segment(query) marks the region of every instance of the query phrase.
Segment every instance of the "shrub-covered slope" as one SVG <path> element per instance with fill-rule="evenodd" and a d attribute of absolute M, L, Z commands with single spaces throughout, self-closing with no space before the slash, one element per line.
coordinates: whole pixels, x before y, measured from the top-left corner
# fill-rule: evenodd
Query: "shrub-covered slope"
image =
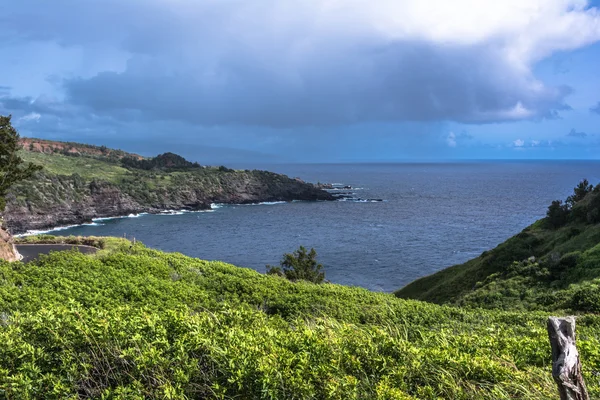
<path fill-rule="evenodd" d="M 547 217 L 535 223 L 497 247 L 466 263 L 448 268 L 432 275 L 419 279 L 396 292 L 396 296 L 441 303 L 480 307 L 512 309 L 567 310 L 578 312 L 600 312 L 600 204 L 600 186 L 592 187 L 583 181 L 565 203 L 555 201 L 549 208 Z"/>
<path fill-rule="evenodd" d="M 166 153 L 153 158 L 148 158 L 103 147 L 29 139 L 25 139 L 22 154 L 23 159 L 45 167 L 33 178 L 15 185 L 7 197 L 7 207 L 4 218 L 7 227 L 15 234 L 28 230 L 88 222 L 95 217 L 107 217 L 173 209 L 201 210 L 209 208 L 211 203 L 248 203 L 266 201 L 318 200 L 333 200 L 332 195 L 309 184 L 280 174 L 255 170 L 238 171 L 222 167 L 204 167 L 171 153 Z"/>
<path fill-rule="evenodd" d="M 30 264 L 0 262 L 0 378 L 0 398 L 83 398 L 348 399 L 529 399 L 556 398 L 556 390 L 550 374 L 550 350 L 545 329 L 546 314 L 526 312 L 470 311 L 397 298 L 392 295 L 329 284 L 296 283 L 218 262 L 209 262 L 174 254 L 168 254 L 112 239 L 106 249 L 91 257 L 72 252 L 57 253 Z M 599 397 L 600 386 L 595 374 L 600 368 L 600 317 L 588 316 L 578 319 L 578 343 L 590 392 Z"/>

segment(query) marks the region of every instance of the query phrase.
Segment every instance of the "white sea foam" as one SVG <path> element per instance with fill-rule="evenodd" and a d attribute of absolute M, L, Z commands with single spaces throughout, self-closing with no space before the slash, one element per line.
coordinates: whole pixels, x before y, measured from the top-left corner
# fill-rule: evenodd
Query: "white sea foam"
<path fill-rule="evenodd" d="M 105 217 L 93 218 L 92 221 L 95 222 L 100 222 L 110 220 L 122 218 L 123 217 L 117 216 L 119 217 Z"/>
<path fill-rule="evenodd" d="M 385 202 L 388 200 L 378 199 L 370 199 L 350 198 L 341 198 L 337 200 L 340 201 L 348 202 L 365 203 L 372 203 Z"/>
<path fill-rule="evenodd" d="M 185 210 L 164 210 L 160 212 L 156 215 L 181 215 L 185 213 Z"/>
<path fill-rule="evenodd" d="M 141 213 L 137 214 L 132 214 L 120 216 L 104 217 L 93 218 L 92 221 L 95 222 L 99 222 L 111 220 L 127 218 L 137 218 L 144 215 L 148 215 L 148 213 Z"/>
<path fill-rule="evenodd" d="M 53 232 L 65 230 L 76 227 L 81 226 L 99 226 L 103 224 L 96 222 L 92 222 L 90 223 L 81 224 L 75 225 L 69 225 L 61 226 L 46 230 L 30 230 L 20 234 L 14 235 L 16 237 L 23 237 L 28 236 L 45 234 Z"/>

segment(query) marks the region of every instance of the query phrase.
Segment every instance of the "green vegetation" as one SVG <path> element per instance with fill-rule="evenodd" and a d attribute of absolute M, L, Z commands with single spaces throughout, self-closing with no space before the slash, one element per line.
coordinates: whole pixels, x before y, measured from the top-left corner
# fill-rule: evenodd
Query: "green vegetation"
<path fill-rule="evenodd" d="M 86 180 L 98 179 L 102 179 L 109 182 L 116 183 L 123 179 L 127 175 L 129 171 L 115 162 L 107 162 L 105 158 L 100 158 L 81 156 L 77 157 L 61 154 L 53 154 L 25 151 L 21 151 L 21 157 L 29 162 L 39 165 L 43 165 L 45 170 L 51 175 L 69 176 L 76 175 Z"/>
<path fill-rule="evenodd" d="M 333 200 L 331 195 L 310 185 L 280 174 L 256 170 L 239 171 L 223 167 L 204 167 L 188 161 L 174 153 L 166 153 L 153 158 L 145 158 L 109 148 L 24 138 L 25 147 L 18 154 L 24 161 L 44 166 L 44 170 L 37 173 L 29 179 L 16 183 L 7 194 L 7 211 L 5 221 L 8 228 L 17 233 L 32 229 L 39 229 L 60 225 L 83 223 L 93 218 L 144 212 L 156 212 L 167 209 L 186 209 L 197 210 L 209 208 L 211 203 L 248 203 L 264 201 L 318 200 Z"/>
<path fill-rule="evenodd" d="M 30 178 L 40 167 L 31 163 L 26 163 L 18 154 L 20 148 L 19 137 L 18 133 L 11 124 L 11 116 L 0 116 L 0 212 L 4 210 L 6 202 L 5 199 L 7 192 L 11 186 L 20 181 Z"/>
<path fill-rule="evenodd" d="M 600 271 L 600 185 L 594 188 L 583 180 L 564 203 L 554 201 L 546 217 L 479 258 L 419 280 L 396 294 L 446 304 L 438 305 L 324 282 L 324 274 L 314 251 L 303 248 L 284 255 L 279 267 L 268 266 L 268 275 L 230 265 L 160 252 L 123 239 L 40 236 L 18 239 L 22 243 L 60 243 L 93 245 L 101 250 L 90 256 L 71 251 L 54 253 L 29 264 L 0 262 L 0 398 L 15 399 L 111 398 L 230 399 L 553 399 L 557 394 L 551 375 L 551 357 L 545 324 L 549 313 L 577 312 L 578 345 L 591 398 L 600 398 L 600 314 Z M 252 182 L 251 191 L 290 186 L 290 178 L 266 172 L 200 167 L 169 153 L 143 163 L 133 155 L 93 147 L 75 148 L 50 143 L 52 154 L 24 150 L 22 158 L 46 165 L 30 182 L 17 183 L 12 201 L 33 208 L 80 202 L 94 193 L 110 193 L 115 188 L 141 204 L 162 205 L 176 198 L 190 199 L 190 186 L 203 195 L 193 200 L 235 199 L 241 182 Z"/>
<path fill-rule="evenodd" d="M 400 299 L 391 295 L 336 285 L 295 282 L 226 264 L 159 252 L 121 239 L 111 239 L 112 250 L 90 257 L 73 251 L 56 253 L 29 264 L 0 262 L 0 372 L 0 398 L 156 398 L 373 399 L 555 399 L 556 391 L 550 372 L 550 351 L 545 328 L 546 314 L 533 312 L 473 311 Z M 600 396 L 600 383 L 595 375 L 600 367 L 600 317 L 590 315 L 578 319 L 578 341 L 587 382 L 593 397 Z M 52 236 L 46 236 L 35 240 L 52 241 Z"/>
<path fill-rule="evenodd" d="M 186 160 L 182 157 L 176 154 L 168 152 L 149 159 L 139 159 L 131 156 L 122 158 L 121 162 L 124 166 L 137 169 L 149 170 L 156 169 L 184 169 L 202 168 L 197 162 L 193 163 Z"/>
<path fill-rule="evenodd" d="M 499 308 L 509 310 L 537 310 L 579 312 L 600 312 L 600 213 L 600 186 L 593 187 L 584 179 L 574 190 L 565 203 L 556 200 L 549 206 L 546 218 L 537 222 L 492 250 L 484 252 L 481 256 L 460 265 L 454 266 L 416 281 L 395 293 L 400 297 L 418 299 L 443 304 L 453 304 L 468 307 Z"/>
<path fill-rule="evenodd" d="M 309 253 L 305 247 L 301 246 L 293 254 L 288 253 L 284 254 L 282 261 L 280 262 L 280 266 L 273 266 L 267 265 L 267 274 L 282 276 L 291 281 L 296 281 L 303 280 L 315 283 L 322 283 L 326 277 L 322 270 L 323 266 L 316 261 L 317 254 L 315 249 L 312 247 Z"/>

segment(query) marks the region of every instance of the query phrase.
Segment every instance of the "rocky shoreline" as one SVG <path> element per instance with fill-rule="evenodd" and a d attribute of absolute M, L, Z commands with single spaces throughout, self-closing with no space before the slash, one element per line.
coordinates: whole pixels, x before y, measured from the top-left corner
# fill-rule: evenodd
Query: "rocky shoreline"
<path fill-rule="evenodd" d="M 4 226 L 12 234 L 20 234 L 34 230 L 47 230 L 58 227 L 91 223 L 93 219 L 119 217 L 142 213 L 157 214 L 170 210 L 179 210 L 198 211 L 211 209 L 211 203 L 232 204 L 246 204 L 281 201 L 329 201 L 337 199 L 333 195 L 312 185 L 275 174 L 266 174 L 259 177 L 241 174 L 232 176 L 230 180 L 224 181 L 210 192 L 192 185 L 188 187 L 161 188 L 154 191 L 152 200 L 145 202 L 131 195 L 115 185 L 105 182 L 93 181 L 79 188 L 66 177 L 48 176 L 33 183 L 44 201 L 25 197 L 18 189 L 9 195 L 6 210 L 4 214 Z M 42 190 L 48 187 L 54 188 L 53 192 Z"/>

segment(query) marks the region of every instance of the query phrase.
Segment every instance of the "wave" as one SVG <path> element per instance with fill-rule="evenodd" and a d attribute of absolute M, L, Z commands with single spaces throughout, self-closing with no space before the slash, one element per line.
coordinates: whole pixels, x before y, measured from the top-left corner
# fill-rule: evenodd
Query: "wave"
<path fill-rule="evenodd" d="M 288 203 L 285 201 L 275 201 L 271 202 L 261 202 L 257 203 L 245 204 L 246 205 L 252 205 L 250 206 L 257 205 L 271 205 L 284 204 Z"/>
<path fill-rule="evenodd" d="M 183 215 L 185 211 L 181 210 L 164 210 L 160 212 L 155 215 Z"/>
<path fill-rule="evenodd" d="M 363 203 L 372 203 L 385 202 L 388 200 L 380 199 L 369 199 L 353 198 L 349 198 L 345 197 L 343 198 L 339 198 L 338 201 L 350 202 Z"/>
<path fill-rule="evenodd" d="M 57 231 L 61 231 L 81 226 L 99 226 L 104 225 L 95 221 L 90 223 L 79 224 L 60 226 L 45 230 L 29 230 L 23 233 L 14 235 L 16 237 L 24 237 L 28 236 L 45 234 Z"/>
<path fill-rule="evenodd" d="M 290 203 L 287 201 L 265 201 L 267 202 L 247 203 L 233 203 L 229 204 L 221 203 L 212 203 L 211 205 L 211 209 L 216 209 L 229 206 L 249 206 L 270 205 L 276 205 Z M 300 200 L 295 200 L 291 202 L 302 201 Z"/>
<path fill-rule="evenodd" d="M 195 213 L 214 212 L 214 210 L 213 209 L 203 210 L 190 210 L 183 209 L 179 210 L 164 210 L 154 215 L 181 215 L 193 213 Z"/>
<path fill-rule="evenodd" d="M 127 218 L 137 218 L 146 215 L 148 215 L 148 213 L 143 213 L 135 214 L 131 214 L 122 216 L 102 217 L 92 218 L 92 222 L 100 222 L 104 221 L 120 219 Z M 82 224 L 85 225 L 94 225 L 92 224 Z M 73 225 L 76 226 L 80 226 L 78 225 Z"/>

